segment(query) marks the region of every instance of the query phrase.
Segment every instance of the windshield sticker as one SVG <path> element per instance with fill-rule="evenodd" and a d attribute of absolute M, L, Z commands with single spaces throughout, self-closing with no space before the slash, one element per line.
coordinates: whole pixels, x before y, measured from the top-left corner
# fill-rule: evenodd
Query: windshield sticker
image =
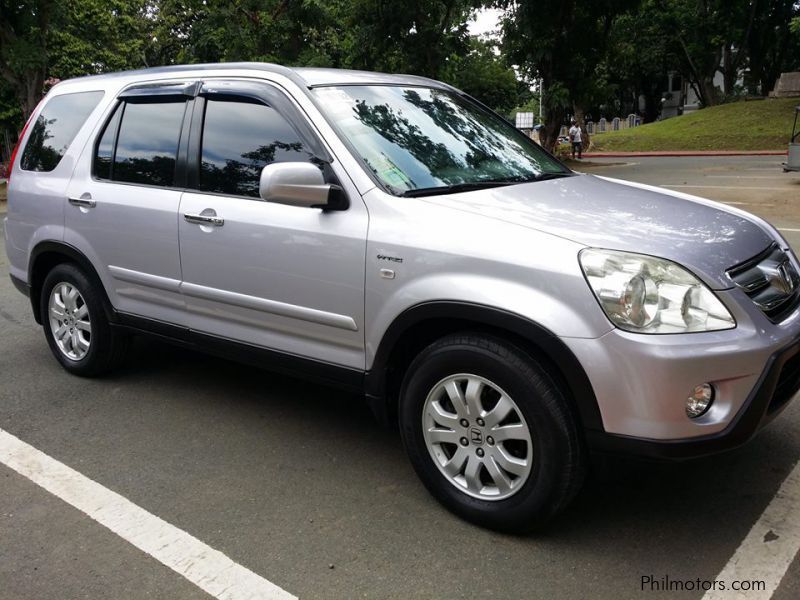
<path fill-rule="evenodd" d="M 410 187 L 408 178 L 396 167 L 392 166 L 379 172 L 379 176 L 387 183 L 395 187 Z"/>
<path fill-rule="evenodd" d="M 392 187 L 409 188 L 414 187 L 404 172 L 394 164 L 391 159 L 381 152 L 373 168 L 378 176 L 386 183 Z"/>

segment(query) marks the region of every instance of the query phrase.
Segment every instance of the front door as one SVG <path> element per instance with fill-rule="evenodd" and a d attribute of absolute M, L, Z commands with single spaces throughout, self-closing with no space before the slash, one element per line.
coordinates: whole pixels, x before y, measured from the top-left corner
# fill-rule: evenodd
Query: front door
<path fill-rule="evenodd" d="M 319 161 L 314 150 L 320 140 L 308 140 L 307 127 L 297 127 L 297 114 L 288 114 L 267 97 L 252 92 L 254 84 L 247 84 L 248 95 L 238 96 L 234 84 L 214 87 L 224 89 L 224 94 L 203 93 L 195 105 L 190 146 L 190 191 L 183 193 L 179 213 L 179 232 L 184 296 L 190 328 L 196 331 L 333 364 L 364 369 L 364 280 L 367 214 L 361 198 L 344 175 L 339 181 L 349 194 L 350 206 L 347 210 L 326 212 L 265 202 L 259 198 L 258 183 L 262 166 L 277 161 Z M 194 151 L 200 159 L 193 170 L 191 164 Z"/>

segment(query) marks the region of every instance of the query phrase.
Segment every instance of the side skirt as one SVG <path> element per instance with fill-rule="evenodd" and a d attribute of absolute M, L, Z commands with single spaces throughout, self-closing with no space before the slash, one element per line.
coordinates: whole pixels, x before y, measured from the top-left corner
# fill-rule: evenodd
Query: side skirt
<path fill-rule="evenodd" d="M 117 312 L 111 326 L 133 333 L 156 337 L 171 343 L 223 358 L 306 380 L 310 380 L 360 394 L 364 392 L 364 371 L 298 356 L 196 331 L 160 321 L 129 314 Z"/>

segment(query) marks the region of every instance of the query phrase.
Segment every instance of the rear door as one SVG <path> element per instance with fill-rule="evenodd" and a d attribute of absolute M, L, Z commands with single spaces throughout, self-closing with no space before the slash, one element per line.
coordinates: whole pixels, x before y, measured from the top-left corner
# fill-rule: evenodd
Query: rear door
<path fill-rule="evenodd" d="M 182 167 L 178 161 L 185 119 L 188 124 L 192 99 L 185 84 L 132 89 L 123 94 L 107 119 L 93 146 L 86 151 L 92 153 L 92 160 L 84 160 L 69 185 L 65 221 L 65 241 L 79 248 L 94 264 L 103 280 L 113 304 L 119 311 L 180 324 L 185 318 L 184 304 L 180 291 L 181 274 L 178 241 L 178 209 L 181 195 L 180 182 Z"/>
<path fill-rule="evenodd" d="M 190 139 L 189 162 L 189 188 L 181 199 L 179 229 L 184 294 L 192 330 L 334 364 L 364 369 L 364 279 L 367 221 L 366 206 L 345 173 L 330 157 L 306 120 L 283 92 L 265 83 L 218 81 L 206 84 L 195 104 Z M 350 198 L 350 207 L 343 211 L 325 211 L 263 202 L 257 190 L 262 167 L 276 161 L 313 162 L 327 174 L 328 180 L 342 186 Z M 196 222 L 196 215 L 216 217 L 216 224 Z"/>

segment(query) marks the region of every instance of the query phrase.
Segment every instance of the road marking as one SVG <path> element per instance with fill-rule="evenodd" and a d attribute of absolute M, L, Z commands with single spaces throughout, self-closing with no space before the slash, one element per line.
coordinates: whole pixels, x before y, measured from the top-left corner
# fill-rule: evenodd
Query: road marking
<path fill-rule="evenodd" d="M 778 227 L 777 229 L 780 231 L 795 232 L 800 232 L 800 229 L 796 228 L 782 228 Z"/>
<path fill-rule="evenodd" d="M 715 579 L 725 582 L 728 588 L 733 581 L 747 581 L 762 580 L 767 584 L 764 591 L 752 591 L 712 590 L 703 595 L 703 600 L 726 600 L 732 598 L 746 598 L 750 600 L 768 600 L 773 595 L 800 548 L 800 462 L 798 462 L 784 481 L 777 493 L 727 564 Z"/>
<path fill-rule="evenodd" d="M 747 176 L 739 175 L 707 175 L 704 177 L 711 178 L 723 178 L 746 179 L 764 179 L 773 180 L 777 179 L 777 176 L 751 175 L 745 175 Z"/>
<path fill-rule="evenodd" d="M 674 188 L 698 188 L 721 189 L 727 189 L 744 190 L 748 189 L 757 190 L 784 191 L 791 191 L 792 188 L 788 186 L 784 187 L 774 187 L 752 186 L 728 186 L 706 185 L 691 185 L 661 184 L 661 187 Z"/>
<path fill-rule="evenodd" d="M 182 576 L 215 598 L 226 600 L 296 600 L 296 597 L 244 567 L 194 537 L 134 504 L 125 498 L 52 458 L 0 428 L 0 462 L 27 478 L 57 497 L 81 511 L 122 538 Z"/>

